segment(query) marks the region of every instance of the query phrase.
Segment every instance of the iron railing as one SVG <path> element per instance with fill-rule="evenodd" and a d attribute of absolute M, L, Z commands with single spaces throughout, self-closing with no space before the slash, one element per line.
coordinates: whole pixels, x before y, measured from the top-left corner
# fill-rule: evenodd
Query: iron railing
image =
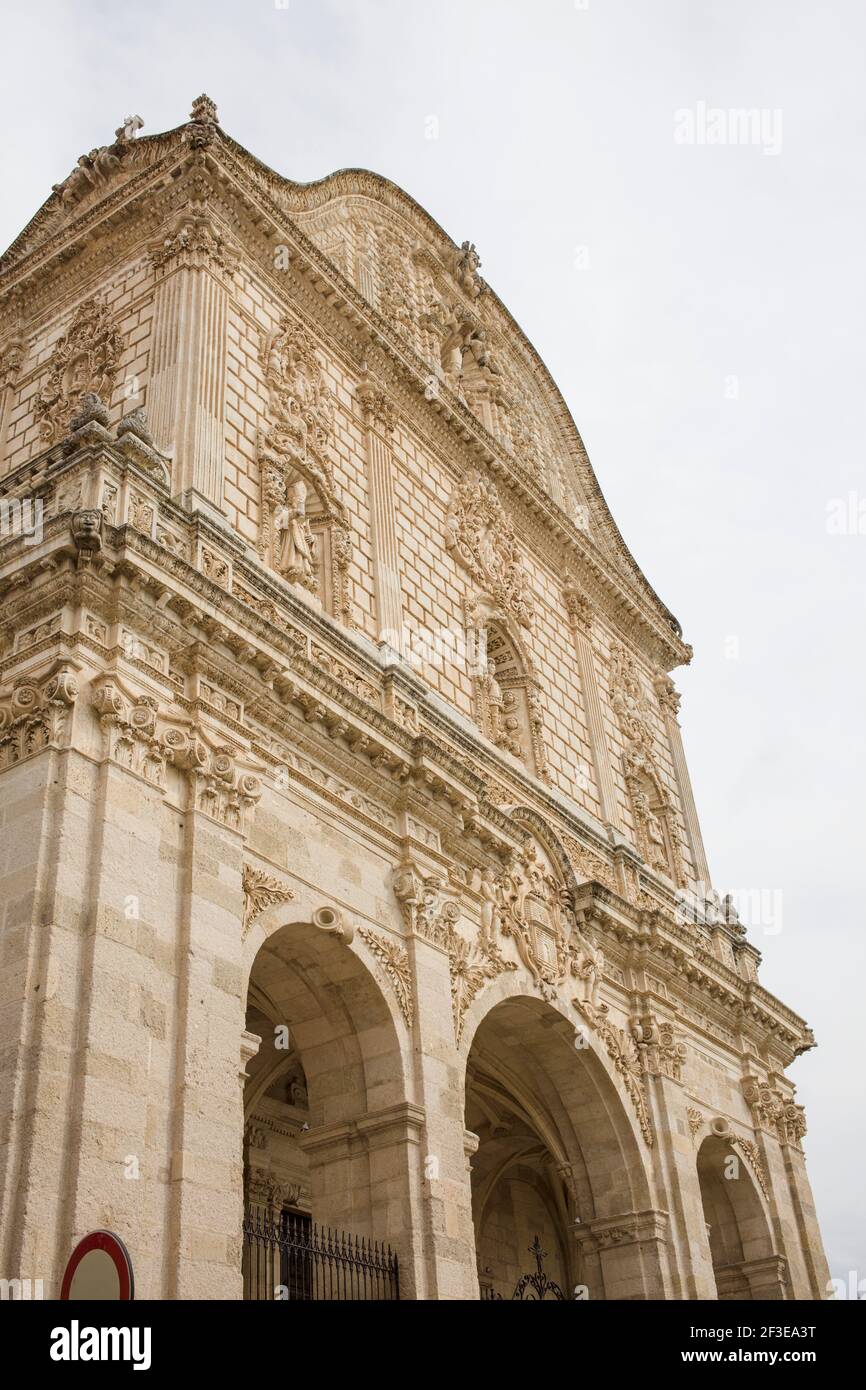
<path fill-rule="evenodd" d="M 390 1301 L 399 1299 L 398 1257 L 383 1243 L 317 1226 L 302 1214 L 289 1212 L 273 1217 L 257 1210 L 247 1212 L 243 1225 L 243 1295 L 245 1300 L 330 1301 Z"/>

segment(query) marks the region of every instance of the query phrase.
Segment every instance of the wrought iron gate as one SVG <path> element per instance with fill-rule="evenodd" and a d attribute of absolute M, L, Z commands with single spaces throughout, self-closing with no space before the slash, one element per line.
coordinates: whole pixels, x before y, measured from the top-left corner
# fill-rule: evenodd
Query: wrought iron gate
<path fill-rule="evenodd" d="M 300 1213 L 285 1212 L 274 1218 L 257 1210 L 247 1213 L 243 1225 L 243 1295 L 245 1300 L 330 1301 L 390 1301 L 399 1299 L 398 1256 L 382 1243 L 317 1226 Z"/>

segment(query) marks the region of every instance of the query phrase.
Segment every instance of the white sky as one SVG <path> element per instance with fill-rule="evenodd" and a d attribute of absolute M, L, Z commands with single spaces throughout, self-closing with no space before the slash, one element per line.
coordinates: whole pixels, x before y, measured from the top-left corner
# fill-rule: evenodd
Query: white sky
<path fill-rule="evenodd" d="M 674 676 L 684 694 L 681 722 L 716 886 L 783 891 L 781 933 L 751 933 L 766 956 L 761 980 L 813 1024 L 820 1046 L 790 1070 L 807 1110 L 809 1168 L 833 1274 L 866 1278 L 863 1070 L 863 593 L 866 534 L 828 535 L 827 503 L 852 491 L 866 511 L 863 467 L 864 184 L 866 10 L 855 0 L 816 5 L 802 0 L 437 0 L 293 0 L 282 10 L 272 0 L 68 5 L 45 1 L 25 11 L 6 2 L 4 115 L 2 245 L 9 243 L 82 152 L 109 141 L 126 113 L 141 113 L 147 134 L 180 124 L 200 91 L 215 98 L 223 127 L 276 171 L 306 181 L 345 166 L 370 167 L 405 187 L 457 240 L 474 239 L 490 282 L 546 360 L 570 405 L 611 508 L 635 556 L 695 647 L 693 667 Z M 759 145 L 679 145 L 673 113 L 699 104 L 782 112 L 781 152 L 768 156 Z"/>

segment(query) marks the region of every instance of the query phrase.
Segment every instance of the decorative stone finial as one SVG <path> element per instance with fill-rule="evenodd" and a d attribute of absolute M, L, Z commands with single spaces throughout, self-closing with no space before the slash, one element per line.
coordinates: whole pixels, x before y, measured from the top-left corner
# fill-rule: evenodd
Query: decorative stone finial
<path fill-rule="evenodd" d="M 195 122 L 206 124 L 218 124 L 218 115 L 215 103 L 207 95 L 203 94 L 194 100 L 190 114 L 190 119 Z"/>
<path fill-rule="evenodd" d="M 131 433 L 148 446 L 154 447 L 154 441 L 147 424 L 147 418 L 145 410 L 139 407 L 131 411 L 120 420 L 117 426 L 116 433 L 119 439 Z"/>
<path fill-rule="evenodd" d="M 137 133 L 144 125 L 143 119 L 138 115 L 133 115 L 125 117 L 122 124 L 115 132 L 115 136 L 117 143 L 125 143 L 135 138 Z"/>
<path fill-rule="evenodd" d="M 167 456 L 163 455 L 156 444 L 148 427 L 146 412 L 142 407 L 136 407 L 125 415 L 119 422 L 116 429 L 116 434 L 120 450 L 140 467 L 164 484 L 168 485 L 170 481 L 170 473 Z"/>
<path fill-rule="evenodd" d="M 88 424 L 95 423 L 107 428 L 110 414 L 97 393 L 87 392 L 81 396 L 79 412 L 70 420 L 70 431 L 73 432 L 81 429 Z"/>

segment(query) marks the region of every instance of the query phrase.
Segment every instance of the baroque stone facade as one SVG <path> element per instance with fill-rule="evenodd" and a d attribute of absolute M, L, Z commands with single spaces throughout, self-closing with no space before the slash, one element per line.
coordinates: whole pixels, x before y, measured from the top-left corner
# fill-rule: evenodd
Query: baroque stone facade
<path fill-rule="evenodd" d="M 712 891 L 668 673 L 691 658 L 677 623 L 636 566 L 607 510 L 576 428 L 546 368 L 482 276 L 475 246 L 456 246 L 412 199 L 379 176 L 353 171 L 301 186 L 268 171 L 225 133 L 205 96 L 178 130 L 146 137 L 136 116 L 78 163 L 0 260 L 0 793 L 4 826 L 0 1276 L 41 1279 L 53 1294 L 74 1241 L 93 1227 L 117 1230 L 130 1249 L 142 1297 L 242 1297 L 244 1212 L 306 1218 L 396 1250 L 404 1299 L 507 1298 L 543 1246 L 555 1285 L 593 1298 L 821 1298 L 828 1278 L 801 1149 L 806 1124 L 785 1069 L 814 1041 L 804 1021 L 760 986 L 759 954 L 732 913 L 683 910 L 721 901 Z"/>

